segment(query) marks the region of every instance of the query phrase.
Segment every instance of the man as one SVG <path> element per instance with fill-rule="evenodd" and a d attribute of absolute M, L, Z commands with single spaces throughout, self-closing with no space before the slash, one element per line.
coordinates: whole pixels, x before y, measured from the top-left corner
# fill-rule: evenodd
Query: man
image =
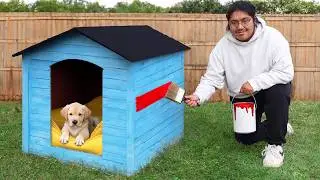
<path fill-rule="evenodd" d="M 206 73 L 201 78 L 201 80 L 194 93 L 185 97 L 186 104 L 193 107 L 197 106 L 208 100 L 217 89 L 222 89 L 225 81 L 230 98 L 235 97 L 234 102 L 244 102 L 253 101 L 252 94 L 257 102 L 256 116 L 257 126 L 256 132 L 247 134 L 243 134 L 235 133 L 236 140 L 240 143 L 249 145 L 263 140 L 268 143 L 262 153 L 264 157 L 263 164 L 266 167 L 280 167 L 283 163 L 284 158 L 283 149 L 283 144 L 286 142 L 285 137 L 288 129 L 288 134 L 294 132 L 291 126 L 288 122 L 288 112 L 290 101 L 291 87 L 291 83 L 294 74 L 294 70 L 288 42 L 280 32 L 273 28 L 266 25 L 265 21 L 256 17 L 255 7 L 249 1 L 237 1 L 230 5 L 226 15 L 228 22 L 227 31 L 223 37 L 217 44 L 210 55 Z M 261 116 L 264 111 L 267 119 L 261 123 Z"/>

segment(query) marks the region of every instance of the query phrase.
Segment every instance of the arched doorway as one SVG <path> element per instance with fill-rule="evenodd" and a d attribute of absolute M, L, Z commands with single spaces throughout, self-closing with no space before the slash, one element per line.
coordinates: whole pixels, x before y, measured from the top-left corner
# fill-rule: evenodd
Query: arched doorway
<path fill-rule="evenodd" d="M 101 155 L 102 149 L 102 99 L 102 75 L 103 69 L 95 64 L 86 61 L 74 59 L 69 59 L 54 64 L 50 67 L 51 77 L 51 139 L 52 145 L 64 148 L 87 152 Z M 91 115 L 100 122 L 82 146 L 75 146 L 75 138 L 70 135 L 68 143 L 64 144 L 60 143 L 61 130 L 66 120 L 60 113 L 61 109 L 68 104 L 74 103 L 74 101 L 87 106 L 91 111 Z"/>

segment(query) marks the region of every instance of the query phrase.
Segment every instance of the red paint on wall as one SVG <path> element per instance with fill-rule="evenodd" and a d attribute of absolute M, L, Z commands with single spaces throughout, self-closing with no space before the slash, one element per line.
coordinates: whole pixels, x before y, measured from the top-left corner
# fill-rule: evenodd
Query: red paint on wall
<path fill-rule="evenodd" d="M 168 83 L 162 85 L 144 94 L 137 97 L 136 98 L 136 112 L 137 112 L 145 108 L 159 100 L 165 97 L 166 93 L 167 92 L 169 87 L 171 83 L 172 82 L 168 82 Z"/>

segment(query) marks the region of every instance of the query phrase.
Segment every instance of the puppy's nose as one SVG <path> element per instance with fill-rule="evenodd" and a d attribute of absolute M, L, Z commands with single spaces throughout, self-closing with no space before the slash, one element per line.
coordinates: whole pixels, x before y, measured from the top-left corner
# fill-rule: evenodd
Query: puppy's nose
<path fill-rule="evenodd" d="M 72 122 L 75 126 L 77 124 L 77 120 L 73 120 Z"/>

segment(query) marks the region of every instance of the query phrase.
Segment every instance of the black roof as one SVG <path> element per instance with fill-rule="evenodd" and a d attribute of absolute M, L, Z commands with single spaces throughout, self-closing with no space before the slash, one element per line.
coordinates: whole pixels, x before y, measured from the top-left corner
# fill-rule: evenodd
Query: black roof
<path fill-rule="evenodd" d="M 40 46 L 46 43 L 50 42 L 58 37 L 74 32 L 79 33 L 85 36 L 107 48 L 113 51 L 126 59 L 130 61 L 134 61 L 141 60 L 162 55 L 167 54 L 173 53 L 184 50 L 190 49 L 189 47 L 148 26 L 145 25 L 141 26 L 109 26 L 87 27 L 76 27 L 36 44 L 29 47 L 12 55 L 14 57 L 22 54 L 25 52 Z"/>

